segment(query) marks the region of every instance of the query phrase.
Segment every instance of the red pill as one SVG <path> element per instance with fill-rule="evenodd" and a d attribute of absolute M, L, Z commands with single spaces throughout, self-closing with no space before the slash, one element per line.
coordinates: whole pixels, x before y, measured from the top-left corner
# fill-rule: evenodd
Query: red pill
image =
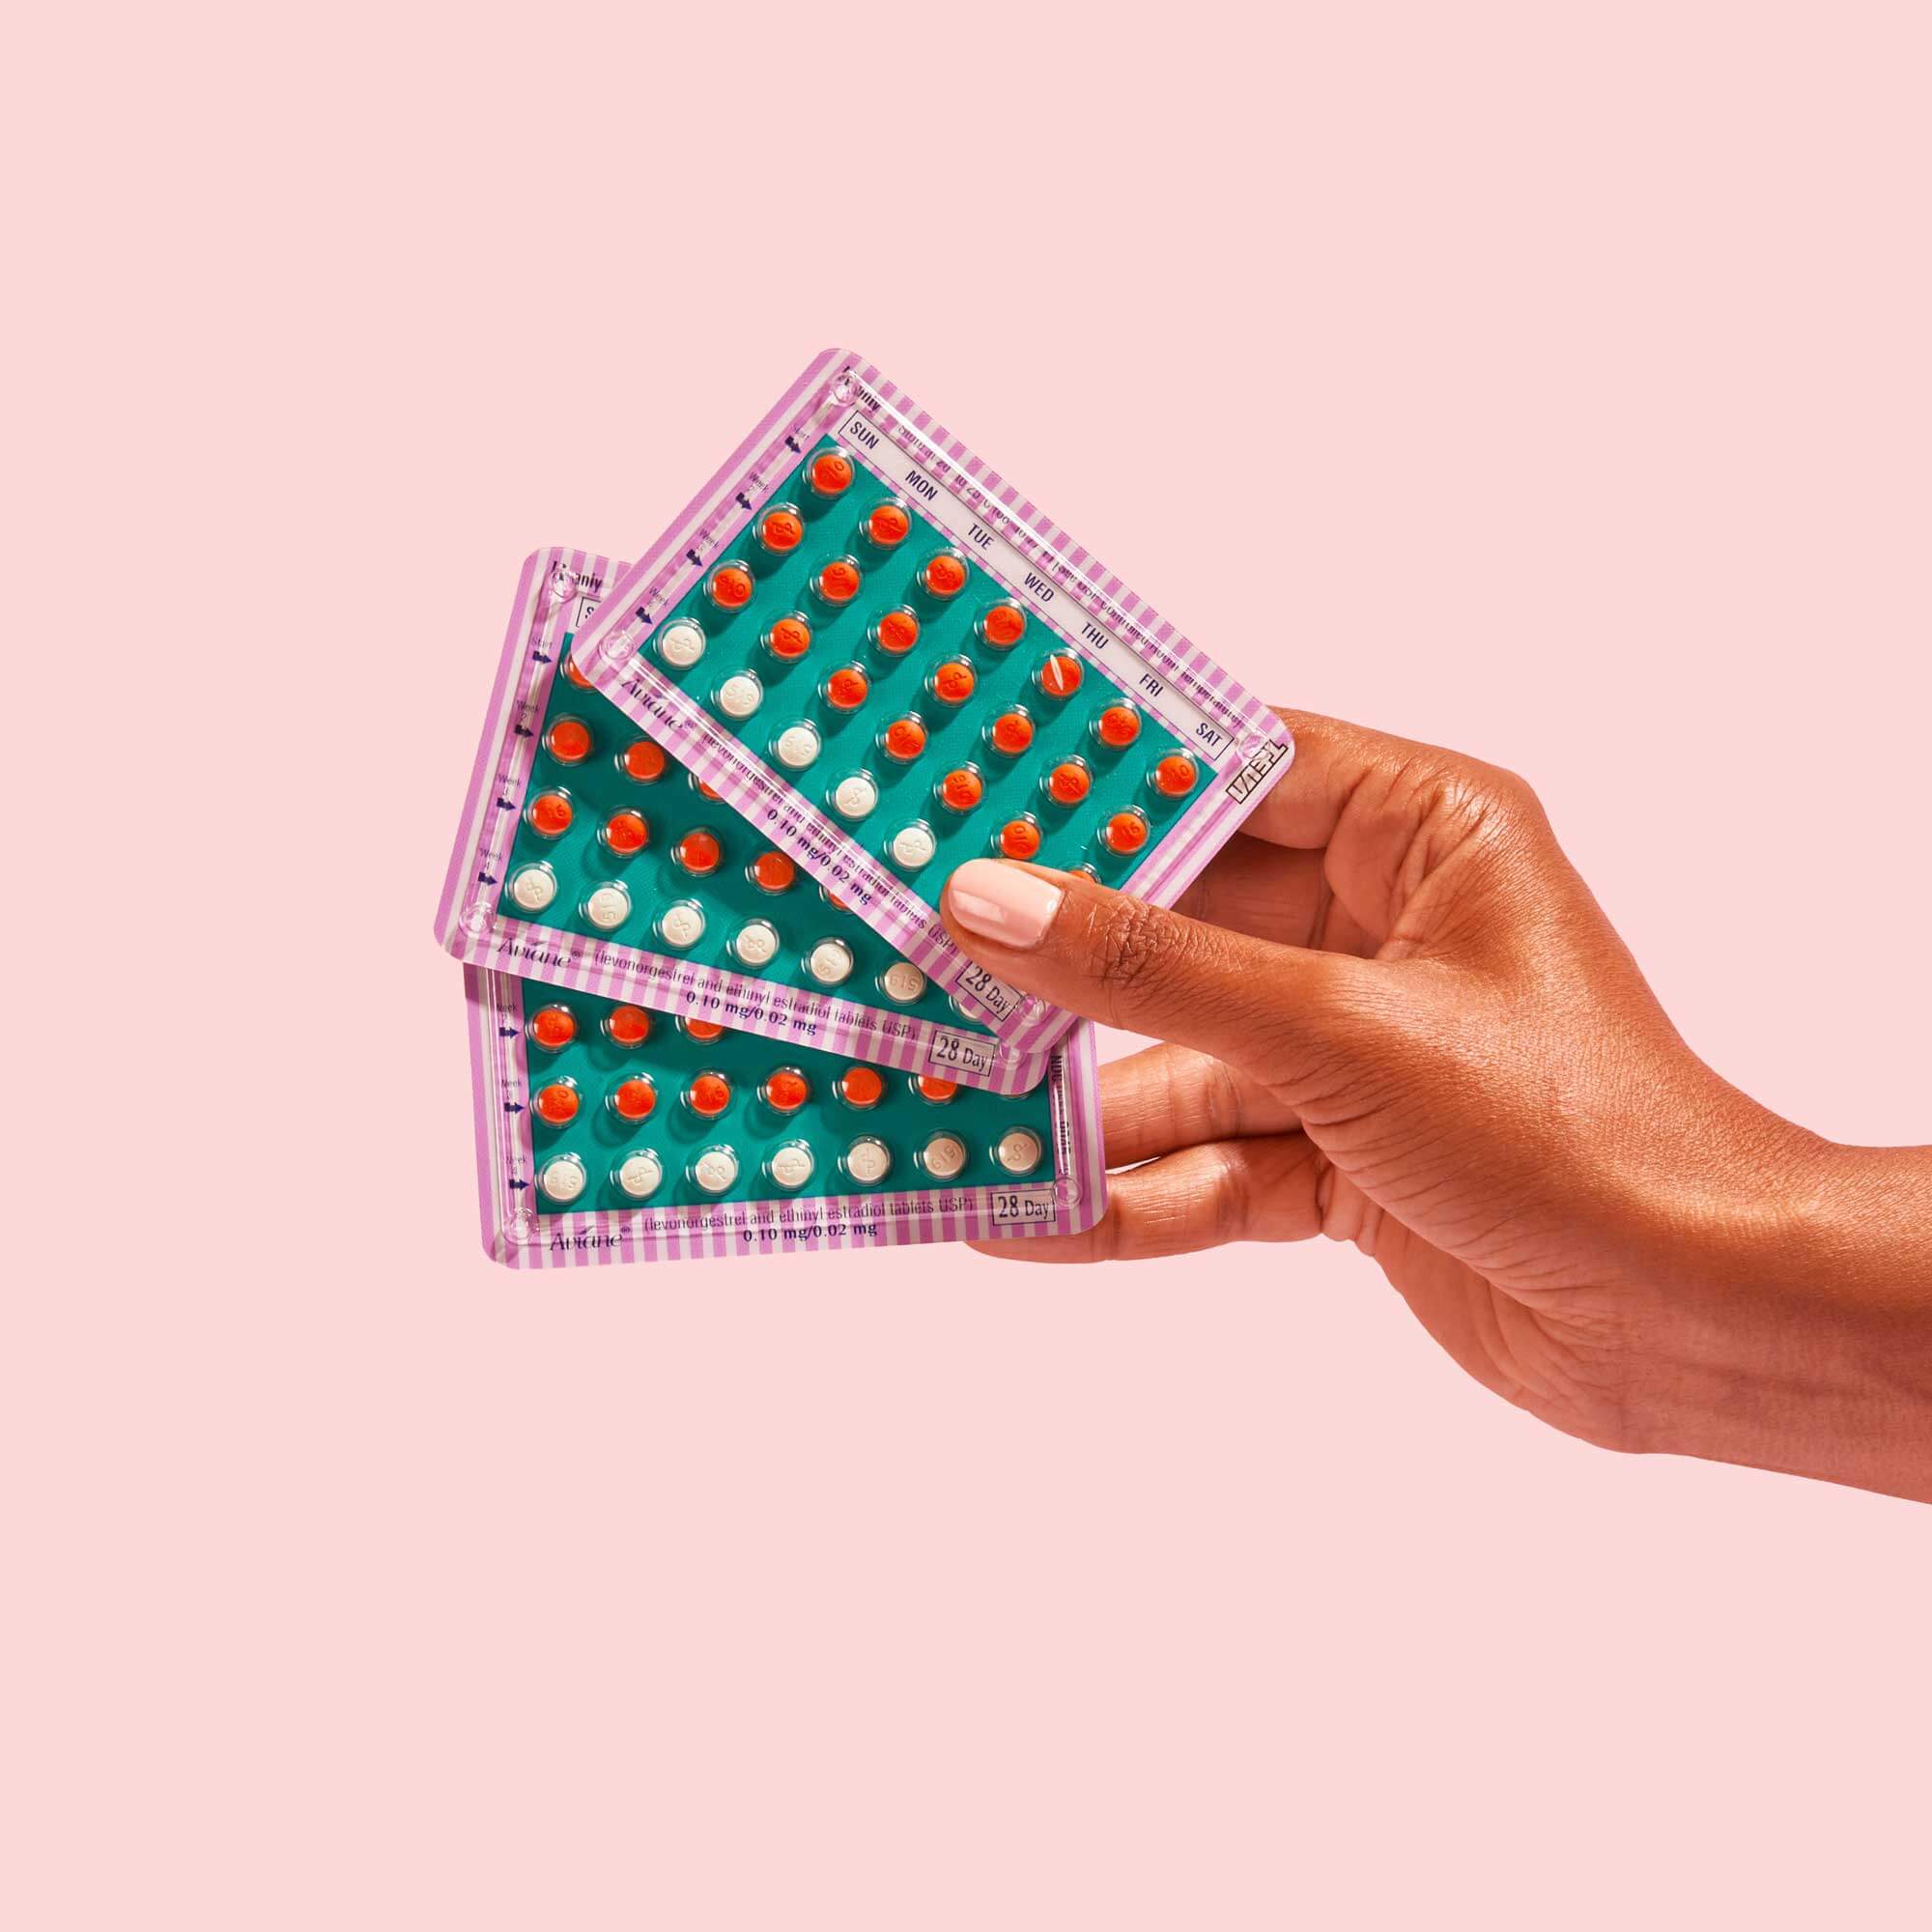
<path fill-rule="evenodd" d="M 680 1028 L 691 1037 L 703 1042 L 715 1041 L 724 1037 L 726 1030 L 722 1024 L 694 1017 L 685 1017 L 679 1021 Z"/>
<path fill-rule="evenodd" d="M 808 470 L 809 485 L 818 496 L 830 497 L 840 495 L 849 488 L 854 478 L 854 469 L 851 459 L 840 450 L 820 451 L 811 461 Z"/>
<path fill-rule="evenodd" d="M 950 810 L 960 812 L 971 810 L 980 804 L 983 796 L 983 783 L 979 773 L 971 767 L 961 767 L 947 773 L 937 787 L 940 802 Z"/>
<path fill-rule="evenodd" d="M 647 739 L 639 739 L 626 748 L 622 755 L 623 768 L 627 776 L 636 781 L 643 783 L 654 782 L 662 777 L 667 767 L 667 756 L 660 747 Z"/>
<path fill-rule="evenodd" d="M 1006 649 L 1016 643 L 1024 634 L 1026 619 L 1024 611 L 1012 602 L 1004 602 L 993 605 L 979 619 L 979 631 L 984 641 L 995 648 Z"/>
<path fill-rule="evenodd" d="M 884 1082 L 878 1071 L 869 1065 L 854 1065 L 843 1071 L 839 1081 L 840 1094 L 846 1103 L 856 1108 L 871 1108 L 883 1097 Z"/>
<path fill-rule="evenodd" d="M 956 553 L 948 551 L 937 554 L 924 564 L 920 574 L 920 581 L 925 590 L 934 597 L 948 599 L 957 595 L 966 585 L 968 573 L 964 559 Z"/>
<path fill-rule="evenodd" d="M 728 1081 L 722 1074 L 706 1071 L 695 1075 L 686 1092 L 686 1098 L 693 1111 L 706 1119 L 715 1119 L 727 1109 L 731 1100 L 731 1092 Z"/>
<path fill-rule="evenodd" d="M 970 698 L 977 685 L 977 677 L 972 666 L 963 659 L 953 659 L 942 663 L 935 668 L 928 679 L 929 689 L 938 700 L 949 705 L 960 705 Z"/>
<path fill-rule="evenodd" d="M 824 693 L 825 700 L 838 710 L 848 712 L 855 711 L 865 703 L 869 694 L 869 683 L 864 670 L 856 666 L 846 666 L 834 670 L 826 679 Z"/>
<path fill-rule="evenodd" d="M 1138 851 L 1146 844 L 1150 832 L 1149 820 L 1136 808 L 1114 814 L 1107 820 L 1100 833 L 1101 841 L 1113 852 L 1124 854 Z"/>
<path fill-rule="evenodd" d="M 676 859 L 685 870 L 698 876 L 708 875 L 717 869 L 722 860 L 722 848 L 717 835 L 704 828 L 696 828 L 685 834 L 679 840 L 676 849 Z"/>
<path fill-rule="evenodd" d="M 593 688 L 590 679 L 585 676 L 577 666 L 572 653 L 566 652 L 561 664 L 561 668 L 564 675 L 571 683 L 579 688 L 587 690 Z"/>
<path fill-rule="evenodd" d="M 716 802 L 720 800 L 721 794 L 694 772 L 691 776 L 692 788 L 708 801 Z"/>
<path fill-rule="evenodd" d="M 1163 757 L 1156 763 L 1151 776 L 1153 788 L 1163 796 L 1181 797 L 1192 791 L 1197 781 L 1198 773 L 1195 761 L 1185 753 L 1174 753 Z"/>
<path fill-rule="evenodd" d="M 895 499 L 887 499 L 874 505 L 863 520 L 862 527 L 867 538 L 878 548 L 890 550 L 903 542 L 913 526 L 906 506 Z"/>
<path fill-rule="evenodd" d="M 1003 827 L 999 836 L 1000 850 L 1005 857 L 1020 860 L 1030 860 L 1036 856 L 1040 847 L 1040 836 L 1037 826 L 1028 818 L 1021 818 L 1010 821 Z"/>
<path fill-rule="evenodd" d="M 766 632 L 762 641 L 773 656 L 785 663 L 796 662 L 807 654 L 811 642 L 811 631 L 808 621 L 796 614 L 789 614 L 777 619 Z"/>
<path fill-rule="evenodd" d="M 562 1126 L 574 1120 L 579 1110 L 580 1098 L 575 1085 L 567 1081 L 549 1083 L 535 1094 L 533 1103 L 535 1111 L 544 1122 L 554 1126 Z"/>
<path fill-rule="evenodd" d="M 813 587 L 819 597 L 829 604 L 841 607 L 850 603 L 857 595 L 862 583 L 862 574 L 856 562 L 850 558 L 840 557 L 832 560 L 823 566 L 813 581 Z"/>
<path fill-rule="evenodd" d="M 1002 714 L 995 719 L 989 728 L 990 740 L 995 750 L 1009 755 L 1017 755 L 1026 751 L 1033 741 L 1034 727 L 1030 717 L 1023 711 L 1015 709 Z"/>
<path fill-rule="evenodd" d="M 763 1090 L 763 1097 L 774 1110 L 785 1114 L 794 1113 L 805 1105 L 810 1096 L 810 1088 L 806 1077 L 795 1068 L 779 1068 L 768 1077 Z"/>
<path fill-rule="evenodd" d="M 612 1089 L 610 1098 L 611 1108 L 620 1119 L 630 1122 L 637 1122 L 647 1119 L 655 1109 L 657 1098 L 655 1086 L 646 1075 L 637 1074 L 625 1077 Z"/>
<path fill-rule="evenodd" d="M 1069 651 L 1058 651 L 1049 655 L 1041 664 L 1036 675 L 1039 689 L 1047 696 L 1058 698 L 1068 697 L 1079 689 L 1083 678 L 1083 668 L 1079 659 Z"/>
<path fill-rule="evenodd" d="M 753 861 L 751 870 L 753 880 L 763 891 L 774 894 L 788 891 L 795 881 L 796 869 L 794 863 L 783 854 L 771 850 L 761 854 Z"/>
<path fill-rule="evenodd" d="M 910 762 L 922 754 L 926 743 L 926 734 L 923 724 L 917 717 L 907 716 L 893 721 L 883 732 L 882 747 L 887 755 L 900 762 Z"/>
<path fill-rule="evenodd" d="M 1073 758 L 1056 765 L 1049 774 L 1046 782 L 1048 794 L 1056 804 L 1066 806 L 1076 805 L 1086 798 L 1091 788 L 1091 774 L 1083 762 Z"/>
<path fill-rule="evenodd" d="M 541 1009 L 530 1017 L 529 1034 L 536 1044 L 550 1052 L 560 1051 L 572 1042 L 576 1035 L 576 1021 L 569 1008 L 562 1005 L 552 1005 Z"/>
<path fill-rule="evenodd" d="M 545 744 L 550 753 L 557 762 L 568 765 L 580 764 L 590 753 L 592 742 L 588 727 L 582 721 L 572 718 L 563 718 L 554 722 L 546 733 Z"/>
<path fill-rule="evenodd" d="M 882 650 L 894 656 L 902 656 L 913 648 L 920 637 L 921 628 L 918 617 L 910 610 L 899 608 L 884 612 L 871 627 L 872 641 Z"/>
<path fill-rule="evenodd" d="M 627 1004 L 614 1007 L 605 1019 L 604 1028 L 610 1037 L 619 1045 L 636 1046 L 644 1043 L 650 1036 L 652 1023 L 648 1011 L 639 1007 Z"/>
<path fill-rule="evenodd" d="M 603 840 L 611 850 L 625 857 L 643 849 L 648 842 L 648 825 L 642 813 L 630 810 L 620 810 L 611 814 L 603 829 Z"/>
<path fill-rule="evenodd" d="M 567 794 L 554 790 L 537 793 L 530 801 L 527 810 L 528 820 L 533 830 L 546 838 L 558 838 L 568 831 L 573 821 L 573 807 Z"/>
<path fill-rule="evenodd" d="M 1121 702 L 1108 705 L 1098 715 L 1094 724 L 1094 733 L 1101 743 L 1115 749 L 1122 748 L 1136 741 L 1142 728 L 1139 711 L 1131 704 Z"/>
<path fill-rule="evenodd" d="M 932 1103 L 943 1103 L 951 1101 L 957 1093 L 957 1082 L 937 1075 L 922 1075 L 916 1077 L 916 1090 L 922 1098 Z"/>
<path fill-rule="evenodd" d="M 712 575 L 706 587 L 713 604 L 729 612 L 741 610 L 751 601 L 754 586 L 751 573 L 743 564 L 732 562 L 721 566 Z"/>
<path fill-rule="evenodd" d="M 798 512 L 788 504 L 781 504 L 768 509 L 760 521 L 758 527 L 759 540 L 766 550 L 784 555 L 795 550 L 804 538 L 804 523 Z"/>

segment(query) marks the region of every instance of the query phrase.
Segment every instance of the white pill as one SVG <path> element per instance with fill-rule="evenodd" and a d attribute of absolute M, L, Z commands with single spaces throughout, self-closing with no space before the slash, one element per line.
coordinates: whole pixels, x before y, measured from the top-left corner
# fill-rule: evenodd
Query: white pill
<path fill-rule="evenodd" d="M 628 918 L 631 910 L 631 900 L 627 889 L 619 883 L 611 882 L 597 887 L 585 897 L 582 908 L 584 919 L 604 932 L 614 930 Z"/>
<path fill-rule="evenodd" d="M 898 1003 L 910 1003 L 922 997 L 927 986 L 926 975 L 909 961 L 899 960 L 889 967 L 881 978 L 883 988 L 889 997 Z"/>
<path fill-rule="evenodd" d="M 892 1156 L 889 1149 L 879 1140 L 869 1137 L 861 1137 L 853 1141 L 846 1151 L 845 1163 L 848 1174 L 857 1181 L 867 1184 L 874 1183 L 886 1177 L 892 1166 Z"/>
<path fill-rule="evenodd" d="M 698 1154 L 692 1168 L 693 1178 L 699 1188 L 708 1193 L 719 1194 L 729 1188 L 737 1179 L 739 1168 L 736 1154 L 728 1148 L 716 1147 L 707 1149 Z"/>
<path fill-rule="evenodd" d="M 587 1175 L 582 1160 L 576 1154 L 559 1154 L 547 1161 L 539 1173 L 539 1186 L 547 1197 L 558 1203 L 568 1203 L 580 1198 L 587 1183 Z"/>
<path fill-rule="evenodd" d="M 1009 1173 L 1022 1174 L 1030 1172 L 1038 1165 L 1042 1154 L 1042 1145 L 1038 1136 L 1030 1129 L 1012 1128 L 1003 1135 L 997 1145 L 996 1155 L 1001 1166 Z"/>
<path fill-rule="evenodd" d="M 667 945 L 678 950 L 686 950 L 696 943 L 705 932 L 705 918 L 700 908 L 693 902 L 679 901 L 667 908 L 658 922 L 660 935 Z"/>
<path fill-rule="evenodd" d="M 687 618 L 674 621 L 664 628 L 657 636 L 657 650 L 665 662 L 677 668 L 687 668 L 696 664 L 703 656 L 706 646 L 705 633 L 696 622 Z"/>
<path fill-rule="evenodd" d="M 810 766 L 819 755 L 821 741 L 816 728 L 808 723 L 801 722 L 785 728 L 778 737 L 776 750 L 780 762 L 790 770 L 802 770 Z"/>
<path fill-rule="evenodd" d="M 555 897 L 558 888 L 555 876 L 549 867 L 542 865 L 528 865 L 520 868 L 511 878 L 509 889 L 512 899 L 524 912 L 538 913 L 549 907 Z"/>
<path fill-rule="evenodd" d="M 844 817 L 855 820 L 867 816 L 878 804 L 877 787 L 870 778 L 863 774 L 854 774 L 840 781 L 835 789 L 833 802 L 838 811 Z"/>
<path fill-rule="evenodd" d="M 937 1179 L 948 1180 L 957 1177 L 967 1165 L 968 1151 L 964 1142 L 953 1134 L 942 1133 L 933 1136 L 925 1145 L 923 1157 L 927 1172 Z"/>
<path fill-rule="evenodd" d="M 812 1177 L 814 1164 L 810 1151 L 803 1143 L 789 1142 L 779 1147 L 770 1157 L 771 1177 L 775 1183 L 782 1187 L 795 1190 L 807 1184 Z"/>
<path fill-rule="evenodd" d="M 738 930 L 733 943 L 733 949 L 741 962 L 752 967 L 764 967 L 775 957 L 780 944 L 778 932 L 772 924 L 762 920 L 749 922 Z"/>
<path fill-rule="evenodd" d="M 908 869 L 916 869 L 930 862 L 936 850 L 936 840 L 930 829 L 922 823 L 915 823 L 898 830 L 892 842 L 892 857 L 896 864 Z"/>
<path fill-rule="evenodd" d="M 635 1199 L 646 1198 L 656 1191 L 663 1179 L 663 1168 L 658 1156 L 648 1150 L 640 1150 L 628 1154 L 619 1166 L 616 1177 L 618 1185 L 625 1194 Z"/>
<path fill-rule="evenodd" d="M 764 696 L 760 679 L 750 673 L 738 673 L 726 678 L 719 689 L 717 699 L 718 707 L 725 716 L 735 720 L 747 719 L 756 712 Z"/>
<path fill-rule="evenodd" d="M 847 979 L 853 970 L 854 960 L 850 948 L 842 941 L 834 939 L 819 941 L 812 949 L 808 958 L 808 970 L 820 984 L 836 985 Z"/>

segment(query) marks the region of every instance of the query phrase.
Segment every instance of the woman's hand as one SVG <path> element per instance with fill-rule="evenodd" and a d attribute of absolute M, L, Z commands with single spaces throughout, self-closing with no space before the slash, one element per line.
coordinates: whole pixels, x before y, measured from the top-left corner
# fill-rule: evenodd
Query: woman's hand
<path fill-rule="evenodd" d="M 1375 1260 L 1435 1337 L 1473 1377 L 1553 1426 L 1606 1447 L 1679 1451 L 1829 1477 L 1932 1500 L 1932 1151 L 1852 1150 L 1829 1144 L 1771 1114 L 1705 1067 L 1675 1031 L 1520 779 L 1473 760 L 1319 718 L 1284 712 L 1298 743 L 1294 767 L 1172 913 L 1071 876 L 990 860 L 961 866 L 944 897 L 948 928 L 970 954 L 1007 980 L 1078 1012 L 1167 1041 L 1103 1069 L 1104 1128 L 1114 1176 L 1109 1214 L 1085 1236 L 986 1243 L 983 1252 L 1024 1262 L 1132 1261 L 1238 1240 L 1350 1239 Z"/>

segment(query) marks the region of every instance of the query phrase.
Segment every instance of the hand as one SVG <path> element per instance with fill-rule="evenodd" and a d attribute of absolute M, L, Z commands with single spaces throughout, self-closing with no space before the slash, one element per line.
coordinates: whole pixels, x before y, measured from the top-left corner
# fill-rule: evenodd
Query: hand
<path fill-rule="evenodd" d="M 1293 768 L 1172 913 L 1068 875 L 1003 862 L 970 861 L 951 877 L 943 912 L 957 943 L 1004 980 L 1082 1014 L 1167 1041 L 1102 1069 L 1104 1131 L 1114 1177 L 1109 1213 L 1084 1236 L 983 1243 L 984 1253 L 1021 1262 L 1133 1261 L 1239 1240 L 1346 1239 L 1373 1258 L 1435 1338 L 1476 1379 L 1560 1430 L 1610 1448 L 1673 1450 L 1830 1477 L 1932 1500 L 1932 1151 L 1841 1149 L 1781 1120 L 1719 1079 L 1677 1035 L 1520 779 L 1474 760 L 1315 717 L 1284 712 L 1298 744 Z"/>

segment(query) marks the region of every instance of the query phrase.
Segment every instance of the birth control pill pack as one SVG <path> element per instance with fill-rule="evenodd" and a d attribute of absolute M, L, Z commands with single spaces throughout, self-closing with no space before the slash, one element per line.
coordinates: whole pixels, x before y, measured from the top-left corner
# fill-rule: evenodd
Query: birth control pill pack
<path fill-rule="evenodd" d="M 838 349 L 819 356 L 653 547 L 607 586 L 572 647 L 578 671 L 790 859 L 828 888 L 1011 1053 L 1030 1055 L 1066 1034 L 1073 1017 L 1002 982 L 958 952 L 936 912 L 945 878 L 967 858 L 1001 855 L 1089 874 L 1156 903 L 1172 903 L 1288 767 L 1293 747 L 1280 721 L 870 365 Z"/>
<path fill-rule="evenodd" d="M 1047 1047 L 1025 1049 L 995 1039 L 988 1021 L 840 903 L 838 895 L 763 835 L 591 685 L 581 668 L 577 636 L 623 566 L 577 549 L 538 550 L 522 570 L 436 923 L 439 940 L 463 961 L 717 1021 L 768 1037 L 1015 1094 L 1035 1087 L 1046 1071 Z"/>
<path fill-rule="evenodd" d="M 504 973 L 466 965 L 483 1241 L 494 1260 L 529 1267 L 1074 1233 L 1094 1225 L 1105 1207 L 1094 1032 L 1084 1025 L 1049 1054 L 1045 1075 L 1030 1094 L 1008 1095 L 963 1086 L 947 1077 L 819 1051 L 706 1020 Z"/>

